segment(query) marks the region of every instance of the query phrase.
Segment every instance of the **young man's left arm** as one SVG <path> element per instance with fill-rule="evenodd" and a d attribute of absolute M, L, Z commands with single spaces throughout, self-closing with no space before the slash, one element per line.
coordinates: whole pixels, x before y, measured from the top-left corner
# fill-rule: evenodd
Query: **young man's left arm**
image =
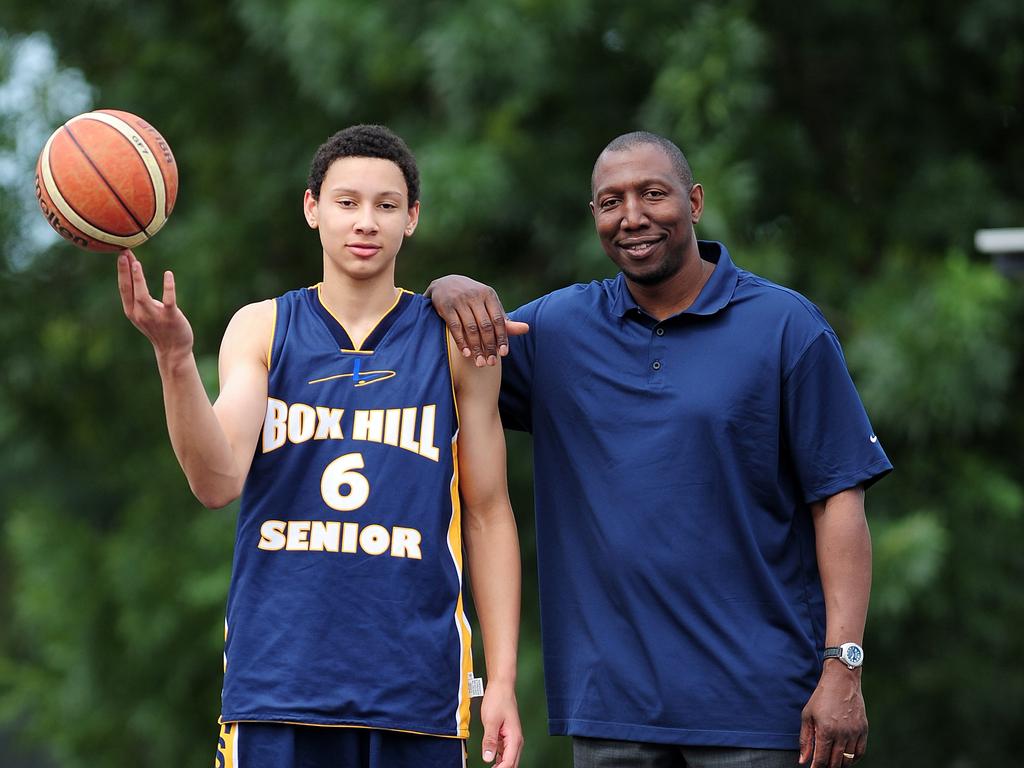
<path fill-rule="evenodd" d="M 812 506 L 816 538 L 817 559 L 826 605 L 826 647 L 852 642 L 862 645 L 870 591 L 872 559 L 871 542 L 864 510 L 864 491 L 860 486 L 840 492 Z M 839 659 L 827 659 L 817 687 L 803 711 L 800 738 L 800 763 L 810 762 L 812 768 L 846 768 L 863 755 L 866 748 L 868 727 L 861 685 L 861 668 L 850 669 Z M 855 755 L 854 759 L 844 758 L 844 753 Z"/>
<path fill-rule="evenodd" d="M 485 762 L 496 761 L 495 768 L 517 768 L 524 739 L 515 694 L 517 653 L 520 612 L 521 569 L 517 530 L 507 491 L 505 442 L 498 410 L 500 366 L 476 367 L 474 358 L 464 358 L 449 335 L 449 355 L 452 365 L 459 417 L 459 431 L 457 449 L 462 510 L 462 526 L 474 603 L 481 626 L 487 674 L 486 691 L 480 709 L 484 727 L 483 758 Z"/>

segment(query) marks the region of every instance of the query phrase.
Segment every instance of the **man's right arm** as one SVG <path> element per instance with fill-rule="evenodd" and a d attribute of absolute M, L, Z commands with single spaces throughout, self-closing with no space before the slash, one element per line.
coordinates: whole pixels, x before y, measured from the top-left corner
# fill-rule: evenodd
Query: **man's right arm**
<path fill-rule="evenodd" d="M 187 320 L 176 303 L 173 275 L 165 272 L 162 302 L 149 295 L 141 263 L 127 250 L 118 259 L 119 288 L 126 316 L 153 344 L 162 385 L 168 429 L 173 449 L 195 495 L 206 507 L 222 507 L 240 496 L 265 415 L 267 392 L 267 348 L 273 332 L 274 309 L 272 300 L 245 306 L 234 316 L 225 333 L 221 348 L 219 365 L 221 390 L 215 405 L 211 405 L 200 377 L 193 353 L 193 335 Z"/>

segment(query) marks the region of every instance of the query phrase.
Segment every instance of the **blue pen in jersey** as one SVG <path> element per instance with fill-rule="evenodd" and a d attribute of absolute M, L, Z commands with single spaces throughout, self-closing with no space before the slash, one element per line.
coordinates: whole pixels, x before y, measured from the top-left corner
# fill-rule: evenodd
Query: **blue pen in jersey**
<path fill-rule="evenodd" d="M 358 726 L 466 738 L 469 718 L 470 632 L 461 597 L 462 552 L 456 450 L 457 419 L 444 325 L 425 298 L 404 291 L 367 339 L 354 342 L 322 304 L 318 286 L 290 292 L 276 300 L 275 334 L 269 354 L 268 406 L 264 427 L 243 492 L 228 605 L 222 721 L 277 721 L 321 725 Z"/>

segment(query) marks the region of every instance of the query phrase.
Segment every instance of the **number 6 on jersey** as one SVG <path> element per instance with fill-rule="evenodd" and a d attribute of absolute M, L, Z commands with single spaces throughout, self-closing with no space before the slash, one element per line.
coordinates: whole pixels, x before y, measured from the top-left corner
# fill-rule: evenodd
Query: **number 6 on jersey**
<path fill-rule="evenodd" d="M 324 502 L 333 509 L 343 512 L 351 511 L 360 508 L 367 500 L 371 488 L 365 476 L 356 471 L 365 467 L 361 453 L 356 452 L 342 455 L 330 462 L 324 470 L 321 480 L 321 492 Z M 348 493 L 342 495 L 341 490 L 346 484 L 349 488 Z"/>

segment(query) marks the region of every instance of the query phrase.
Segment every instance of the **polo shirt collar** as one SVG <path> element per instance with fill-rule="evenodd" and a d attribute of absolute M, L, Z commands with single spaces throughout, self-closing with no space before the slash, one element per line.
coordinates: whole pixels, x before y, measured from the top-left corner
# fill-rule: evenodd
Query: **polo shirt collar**
<path fill-rule="evenodd" d="M 738 271 L 731 259 L 727 249 L 722 243 L 715 241 L 698 241 L 699 252 L 702 259 L 717 264 L 716 268 L 696 299 L 690 307 L 679 314 L 712 315 L 726 307 L 734 295 L 738 279 Z M 619 273 L 616 279 L 616 290 L 612 302 L 612 312 L 622 318 L 632 311 L 642 311 L 629 291 L 623 274 Z"/>

